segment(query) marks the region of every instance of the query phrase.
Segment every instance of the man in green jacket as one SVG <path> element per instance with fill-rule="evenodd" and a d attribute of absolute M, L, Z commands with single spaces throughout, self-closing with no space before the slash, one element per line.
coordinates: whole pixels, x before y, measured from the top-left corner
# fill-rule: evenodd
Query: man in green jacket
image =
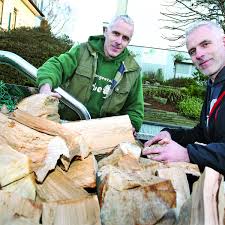
<path fill-rule="evenodd" d="M 67 52 L 57 57 L 53 57 L 48 60 L 38 69 L 37 78 L 40 93 L 50 94 L 57 97 L 61 97 L 56 93 L 51 90 L 61 85 L 65 90 L 79 101 L 85 105 L 92 118 L 96 118 L 128 114 L 132 124 L 136 131 L 139 130 L 143 121 L 144 111 L 142 86 L 142 82 L 140 72 L 140 68 L 135 60 L 133 55 L 128 51 L 127 47 L 132 37 L 134 29 L 134 25 L 132 19 L 126 15 L 122 15 L 115 18 L 104 31 L 104 35 L 94 36 L 90 36 L 87 42 L 73 47 Z M 64 110 L 62 109 L 60 113 L 62 118 L 68 120 L 76 120 L 75 114 L 69 109 Z"/>

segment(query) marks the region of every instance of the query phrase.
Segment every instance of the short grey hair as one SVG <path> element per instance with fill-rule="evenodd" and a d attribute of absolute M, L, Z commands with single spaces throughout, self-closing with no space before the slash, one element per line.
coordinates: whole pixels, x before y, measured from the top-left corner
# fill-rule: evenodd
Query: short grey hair
<path fill-rule="evenodd" d="M 130 25 L 134 26 L 134 23 L 132 19 L 127 15 L 121 15 L 114 17 L 110 23 L 109 22 L 108 28 L 112 27 L 117 21 L 121 20 L 125 22 Z"/>
<path fill-rule="evenodd" d="M 194 23 L 186 30 L 185 34 L 186 40 L 187 38 L 193 31 L 202 26 L 206 26 L 210 28 L 215 29 L 219 32 L 220 35 L 221 33 L 221 36 L 224 36 L 224 31 L 221 26 L 217 23 L 212 21 L 199 21 Z"/>

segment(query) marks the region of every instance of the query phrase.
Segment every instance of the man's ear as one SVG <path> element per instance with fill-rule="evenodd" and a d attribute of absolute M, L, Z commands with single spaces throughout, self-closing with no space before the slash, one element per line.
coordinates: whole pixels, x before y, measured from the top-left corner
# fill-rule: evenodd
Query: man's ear
<path fill-rule="evenodd" d="M 223 43 L 225 47 L 225 34 L 223 37 Z"/>
<path fill-rule="evenodd" d="M 108 28 L 106 26 L 104 29 L 103 35 L 106 36 L 107 30 L 108 32 Z"/>

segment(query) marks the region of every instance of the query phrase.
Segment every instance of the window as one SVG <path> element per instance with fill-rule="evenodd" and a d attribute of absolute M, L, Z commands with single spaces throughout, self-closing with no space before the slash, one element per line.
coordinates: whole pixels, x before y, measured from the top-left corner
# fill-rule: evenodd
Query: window
<path fill-rule="evenodd" d="M 2 20 L 3 10 L 3 5 L 4 1 L 2 0 L 0 0 L 0 24 L 2 24 Z"/>
<path fill-rule="evenodd" d="M 16 22 L 17 14 L 17 10 L 15 7 L 11 18 L 11 24 L 10 28 L 13 29 L 17 28 L 16 27 Z"/>

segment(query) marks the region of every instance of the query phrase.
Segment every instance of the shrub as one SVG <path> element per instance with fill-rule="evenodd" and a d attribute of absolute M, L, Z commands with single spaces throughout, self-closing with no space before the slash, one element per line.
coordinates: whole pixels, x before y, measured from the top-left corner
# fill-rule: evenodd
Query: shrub
<path fill-rule="evenodd" d="M 196 70 L 192 75 L 194 80 L 195 80 L 198 85 L 205 86 L 207 82 L 208 78 L 207 76 L 202 73 L 198 70 Z"/>
<path fill-rule="evenodd" d="M 179 101 L 181 101 L 186 95 L 186 91 L 185 93 L 183 89 L 172 88 L 168 87 L 148 87 L 143 89 L 144 95 L 146 97 L 150 97 L 155 96 L 163 98 L 167 98 L 168 102 L 171 103 L 175 104 Z"/>
<path fill-rule="evenodd" d="M 203 86 L 195 85 L 191 85 L 187 87 L 188 93 L 189 96 L 193 96 L 199 98 L 204 99 L 204 97 L 206 92 L 206 88 Z"/>
<path fill-rule="evenodd" d="M 193 119 L 198 119 L 200 115 L 203 102 L 203 100 L 199 98 L 193 97 L 188 97 L 184 99 L 177 104 L 177 107 L 180 113 L 183 115 Z"/>
<path fill-rule="evenodd" d="M 190 78 L 173 78 L 171 79 L 170 79 L 166 81 L 163 82 L 164 86 L 165 85 L 176 87 L 187 87 L 191 85 L 196 85 L 196 81 L 194 79 Z"/>
<path fill-rule="evenodd" d="M 158 69 L 157 70 L 155 77 L 156 81 L 162 83 L 164 80 L 163 70 L 160 68 Z"/>
<path fill-rule="evenodd" d="M 39 28 L 32 28 L 22 27 L 17 29 L 11 30 L 10 32 L 6 31 L 0 31 L 0 49 L 3 50 L 12 52 L 20 56 L 37 68 L 43 64 L 47 59 L 55 55 L 58 55 L 68 50 L 72 47 L 72 41 L 66 36 L 60 37 L 56 37 L 51 33 L 49 29 L 44 31 Z M 33 83 L 15 69 L 9 66 L 4 65 L 0 65 L 0 75 L 1 79 L 6 83 L 12 83 L 24 85 L 33 85 Z"/>

